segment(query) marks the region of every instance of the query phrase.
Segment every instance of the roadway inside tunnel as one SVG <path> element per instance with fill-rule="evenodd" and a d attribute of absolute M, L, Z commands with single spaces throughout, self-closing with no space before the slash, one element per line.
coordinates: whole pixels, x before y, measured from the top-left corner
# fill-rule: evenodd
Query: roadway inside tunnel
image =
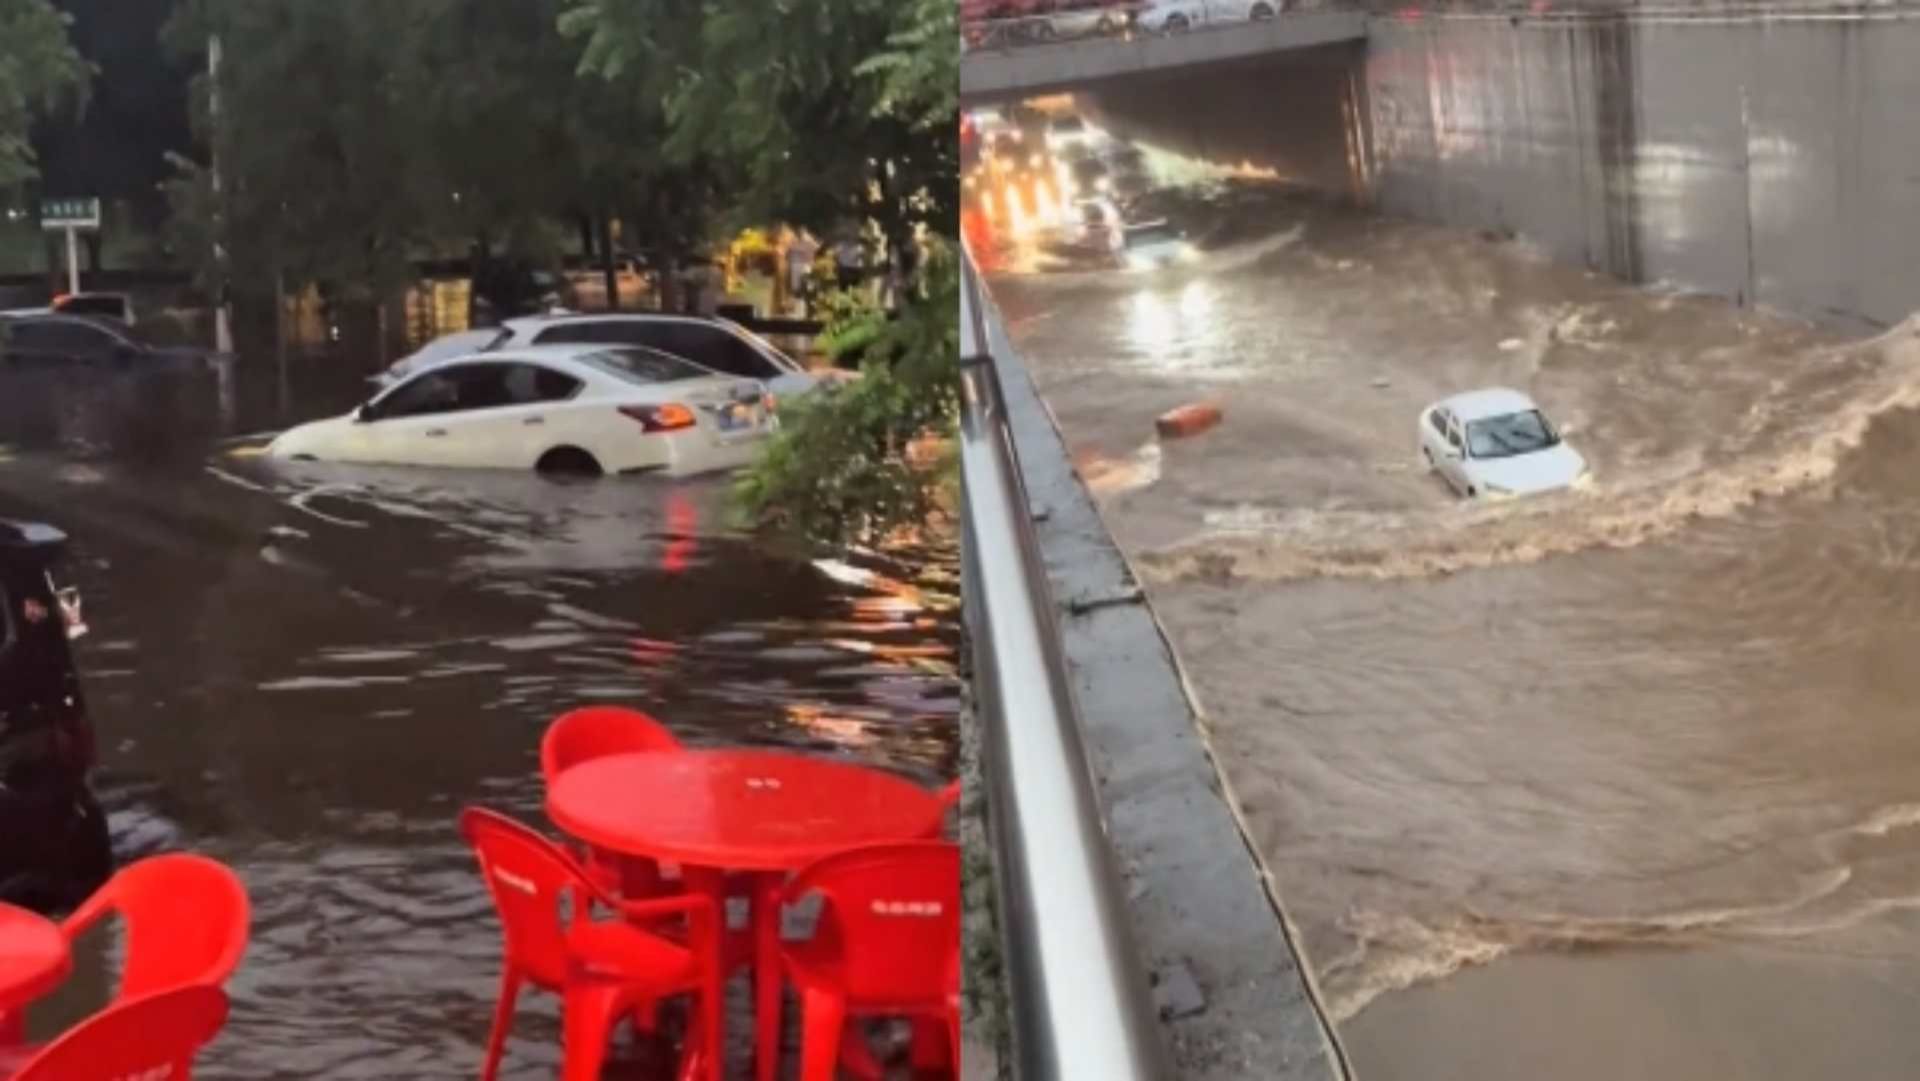
<path fill-rule="evenodd" d="M 1920 340 L 1910 325 L 1865 342 L 1703 297 L 1637 289 L 1550 262 L 1520 242 L 1363 215 L 1272 190 L 1258 232 L 1219 237 L 1196 265 L 1139 275 L 984 256 L 1007 326 L 1191 673 L 1214 743 L 1363 1078 L 1903 1077 L 1920 1050 L 1906 1020 L 1919 1002 L 1920 737 L 1906 712 L 1920 685 L 1908 657 L 1920 604 L 1920 499 L 1907 480 L 1920 463 Z M 1590 485 L 1555 495 L 1483 506 L 1459 501 L 1423 467 L 1414 438 L 1419 411 L 1437 398 L 1487 384 L 1530 393 L 1595 467 Z M 1157 442 L 1153 418 L 1194 400 L 1222 404 L 1222 425 L 1189 440 Z"/>

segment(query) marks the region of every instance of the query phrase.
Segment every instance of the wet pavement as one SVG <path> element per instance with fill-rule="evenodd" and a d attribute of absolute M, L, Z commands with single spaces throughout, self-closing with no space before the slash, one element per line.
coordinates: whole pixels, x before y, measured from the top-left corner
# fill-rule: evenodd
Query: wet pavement
<path fill-rule="evenodd" d="M 936 785 L 956 769 L 957 568 L 942 548 L 809 561 L 765 550 L 727 528 L 724 480 L 551 482 L 531 475 L 275 465 L 229 439 L 285 423 L 271 363 L 222 378 L 211 372 L 0 374 L 0 514 L 52 521 L 74 537 L 69 577 L 84 591 L 92 634 L 76 648 L 104 758 L 96 780 L 121 860 L 179 847 L 211 854 L 239 870 L 256 905 L 252 946 L 233 984 L 233 1019 L 195 1073 L 206 1078 L 468 1078 L 477 1070 L 499 972 L 498 924 L 453 818 L 467 801 L 538 819 L 537 741 L 548 718 L 578 703 L 619 702 L 655 712 L 692 745 L 767 745 L 848 758 Z M 557 1007 L 549 995 L 527 994 L 504 1077 L 551 1077 L 557 1058 Z M 350 364 L 296 364 L 292 415 L 345 411 L 362 393 Z M 70 989 L 32 1018 L 43 1032 L 81 1013 L 104 993 L 106 964 L 97 947 L 83 959 Z"/>
<path fill-rule="evenodd" d="M 974 222 L 1009 329 L 1179 649 L 1260 850 L 1272 868 L 1362 1078 L 1905 1077 L 1920 1051 L 1903 1020 L 1919 1000 L 1920 744 L 1909 716 L 1920 682 L 1907 660 L 1920 610 L 1920 497 L 1909 480 L 1920 461 L 1920 338 L 1906 325 L 1871 343 L 1849 342 L 1808 324 L 1703 298 L 1636 289 L 1546 261 L 1520 243 L 1344 212 L 1274 192 L 1260 230 L 1218 238 L 1198 266 L 1142 276 L 1032 259 L 1039 244 Z M 1458 502 L 1417 458 L 1417 412 L 1443 395 L 1492 383 L 1529 391 L 1596 467 L 1591 486 L 1542 499 L 1487 505 Z M 1152 419 L 1194 400 L 1223 405 L 1223 425 L 1187 441 L 1157 442 Z"/>

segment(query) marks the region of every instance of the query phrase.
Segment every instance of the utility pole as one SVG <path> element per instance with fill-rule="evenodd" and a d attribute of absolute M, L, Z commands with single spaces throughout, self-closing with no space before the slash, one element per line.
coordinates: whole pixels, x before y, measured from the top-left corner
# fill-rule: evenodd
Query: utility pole
<path fill-rule="evenodd" d="M 214 197 L 214 252 L 216 271 L 214 306 L 215 328 L 215 350 L 223 354 L 232 354 L 233 346 L 228 298 L 227 253 L 224 241 L 226 219 L 220 163 L 220 145 L 221 141 L 219 69 L 222 55 L 220 37 L 216 34 L 210 36 L 208 52 L 209 104 L 211 135 L 211 184 Z"/>

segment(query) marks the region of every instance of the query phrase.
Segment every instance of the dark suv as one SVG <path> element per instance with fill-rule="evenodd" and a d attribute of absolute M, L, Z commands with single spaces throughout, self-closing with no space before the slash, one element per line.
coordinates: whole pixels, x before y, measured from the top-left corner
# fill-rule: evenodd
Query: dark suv
<path fill-rule="evenodd" d="M 86 781 L 95 759 L 94 740 L 68 641 L 84 632 L 77 593 L 57 588 L 52 572 L 65 547 L 66 536 L 49 526 L 0 519 L 0 900 L 49 911 L 71 906 L 98 887 L 110 873 L 112 860 L 106 819 Z"/>

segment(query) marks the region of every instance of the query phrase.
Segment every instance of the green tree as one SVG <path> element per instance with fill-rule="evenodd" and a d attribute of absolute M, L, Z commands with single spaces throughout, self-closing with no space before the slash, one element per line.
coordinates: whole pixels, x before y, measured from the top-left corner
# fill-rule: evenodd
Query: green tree
<path fill-rule="evenodd" d="M 29 136 L 35 116 L 56 109 L 65 101 L 83 102 L 91 69 L 69 41 L 67 18 L 44 0 L 0 0 L 0 189 L 12 189 L 37 176 L 37 161 Z"/>
<path fill-rule="evenodd" d="M 929 452 L 951 433 L 958 406 L 958 271 L 952 247 L 936 245 L 920 284 L 923 291 L 892 320 L 867 310 L 832 329 L 844 340 L 860 341 L 869 357 L 887 357 L 864 364 L 861 377 L 845 385 L 813 393 L 783 410 L 782 429 L 756 462 L 735 481 L 736 503 L 754 526 L 805 546 L 880 542 L 901 529 L 933 522 L 952 506 L 952 460 Z"/>
<path fill-rule="evenodd" d="M 210 40 L 218 38 L 222 55 L 217 88 L 204 71 L 195 81 L 195 122 L 210 155 L 206 165 L 176 156 L 182 176 L 171 185 L 177 223 L 211 283 L 213 241 L 224 241 L 235 286 L 259 295 L 279 277 L 293 288 L 319 283 L 344 300 L 366 304 L 385 297 L 411 274 L 411 259 L 432 237 L 446 194 L 435 171 L 421 168 L 429 144 L 423 119 L 433 76 L 418 63 L 440 5 L 437 1 L 397 3 L 382 0 L 186 0 L 168 27 L 169 38 L 185 54 L 203 56 Z M 214 198 L 213 160 L 220 168 L 221 198 Z"/>
<path fill-rule="evenodd" d="M 663 149 L 678 162 L 704 159 L 725 176 L 736 195 L 736 223 L 778 219 L 824 231 L 846 219 L 872 217 L 900 252 L 920 227 L 951 235 L 957 216 L 956 86 L 939 86 L 940 65 L 957 71 L 957 16 L 926 0 L 794 0 L 788 3 L 743 5 L 712 0 L 575 0 L 561 25 L 585 41 L 581 70 L 663 101 L 670 132 Z"/>

